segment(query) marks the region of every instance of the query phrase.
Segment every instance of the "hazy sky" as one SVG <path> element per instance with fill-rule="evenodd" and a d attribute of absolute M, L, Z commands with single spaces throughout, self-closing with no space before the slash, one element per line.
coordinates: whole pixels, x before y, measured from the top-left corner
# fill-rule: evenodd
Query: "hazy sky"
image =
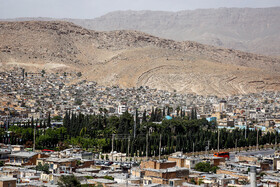
<path fill-rule="evenodd" d="M 43 17 L 66 18 L 92 18 L 100 16 L 112 11 L 121 10 L 156 10 L 175 11 L 191 9 L 206 8 L 233 7 L 267 7 L 280 6 L 280 0 L 0 0 L 0 18 L 32 17 Z"/>

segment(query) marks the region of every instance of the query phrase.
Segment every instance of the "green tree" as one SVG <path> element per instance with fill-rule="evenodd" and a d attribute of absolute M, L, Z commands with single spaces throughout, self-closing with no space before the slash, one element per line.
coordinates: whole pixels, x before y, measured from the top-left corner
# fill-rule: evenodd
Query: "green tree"
<path fill-rule="evenodd" d="M 211 166 L 210 163 L 206 162 L 200 162 L 195 165 L 195 170 L 203 172 L 212 172 L 216 173 L 216 170 L 219 168 L 216 166 Z"/>
<path fill-rule="evenodd" d="M 115 179 L 111 176 L 104 176 L 104 179 L 113 180 Z"/>
<path fill-rule="evenodd" d="M 41 171 L 42 171 L 47 174 L 51 173 L 49 171 L 49 165 L 47 164 L 42 165 L 40 162 L 36 167 L 36 170 Z"/>
<path fill-rule="evenodd" d="M 58 186 L 63 187 L 81 187 L 81 184 L 79 180 L 78 182 L 78 179 L 73 175 L 65 176 L 67 175 L 63 175 L 59 178 L 58 185 Z"/>
<path fill-rule="evenodd" d="M 4 161 L 0 161 L 0 167 L 4 166 L 5 162 Z"/>
<path fill-rule="evenodd" d="M 54 116 L 52 119 L 55 121 L 61 121 L 63 118 L 60 116 Z"/>
<path fill-rule="evenodd" d="M 45 71 L 45 70 L 43 70 L 42 69 L 41 74 L 43 78 L 46 72 Z"/>
<path fill-rule="evenodd" d="M 76 98 L 75 101 L 74 105 L 81 105 L 82 104 L 82 100 L 78 98 Z"/>
<path fill-rule="evenodd" d="M 143 122 L 147 122 L 146 112 L 146 108 L 143 113 L 142 123 Z"/>
<path fill-rule="evenodd" d="M 79 71 L 77 74 L 78 77 L 81 77 L 82 75 L 81 71 L 80 73 Z"/>
<path fill-rule="evenodd" d="M 48 113 L 47 125 L 50 129 L 51 125 L 51 120 L 50 113 Z"/>

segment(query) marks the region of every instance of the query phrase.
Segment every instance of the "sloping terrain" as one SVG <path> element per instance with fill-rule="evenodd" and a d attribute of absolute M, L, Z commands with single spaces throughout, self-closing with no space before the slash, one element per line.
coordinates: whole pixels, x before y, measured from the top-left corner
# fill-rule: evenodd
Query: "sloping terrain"
<path fill-rule="evenodd" d="M 64 22 L 53 22 L 31 21 L 29 22 L 0 22 L 0 63 L 2 70 L 16 66 L 24 67 L 28 71 L 37 71 L 43 69 L 47 71 L 54 72 L 59 71 L 82 72 L 82 79 L 92 80 L 102 85 L 118 85 L 122 87 L 147 86 L 155 88 L 186 93 L 187 92 L 202 94 L 229 95 L 233 94 L 255 92 L 266 90 L 280 90 L 280 78 L 279 74 L 280 66 L 280 60 L 276 58 L 267 57 L 229 49 L 217 48 L 189 41 L 183 42 L 178 42 L 171 40 L 163 39 L 140 32 L 134 31 L 121 31 L 99 32 L 88 30 L 70 23 Z"/>
<path fill-rule="evenodd" d="M 123 11 L 113 12 L 95 19 L 89 20 L 68 20 L 74 23 L 89 29 L 102 31 L 121 30 L 137 30 L 161 37 L 181 41 L 189 40 L 211 45 L 242 50 L 244 51 L 256 53 L 276 56 L 280 57 L 280 7 L 275 7 L 273 8 L 231 8 L 209 9 L 204 9 L 189 11 L 172 12 L 154 11 Z"/>
<path fill-rule="evenodd" d="M 178 41 L 184 41 L 188 40 L 215 46 L 236 49 L 253 53 L 280 57 L 280 7 L 274 7 L 270 8 L 230 8 L 208 9 L 188 10 L 176 12 L 154 11 L 120 11 L 112 12 L 100 17 L 93 19 L 61 19 L 59 20 L 71 22 L 88 29 L 100 31 L 127 30 L 135 30 L 151 34 L 162 38 L 166 38 Z M 49 18 L 19 18 L 15 19 L 9 19 L 6 21 L 53 21 L 60 19 Z"/>

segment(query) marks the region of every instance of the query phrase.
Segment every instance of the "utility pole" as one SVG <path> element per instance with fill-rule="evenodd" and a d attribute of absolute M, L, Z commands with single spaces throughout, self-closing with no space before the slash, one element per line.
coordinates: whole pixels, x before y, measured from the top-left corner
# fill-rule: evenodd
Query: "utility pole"
<path fill-rule="evenodd" d="M 159 148 L 159 162 L 161 159 L 161 141 L 162 135 L 160 134 Z"/>
<path fill-rule="evenodd" d="M 130 154 L 129 150 L 130 146 L 130 135 L 128 138 L 128 158 Z"/>
<path fill-rule="evenodd" d="M 33 141 L 33 152 L 35 152 L 35 141 L 36 135 L 35 137 L 36 129 L 36 125 L 34 125 L 34 129 L 33 138 L 34 143 Z"/>
<path fill-rule="evenodd" d="M 237 138 L 235 141 L 235 151 L 237 154 Z"/>
<path fill-rule="evenodd" d="M 146 135 L 146 161 L 148 161 L 148 132 Z"/>
<path fill-rule="evenodd" d="M 219 131 L 219 127 L 218 129 L 218 145 L 217 150 L 218 148 L 218 154 L 219 152 L 219 136 L 220 132 Z"/>
<path fill-rule="evenodd" d="M 246 124 L 245 131 L 245 141 L 247 137 L 247 135 L 246 137 L 247 131 L 247 126 Z"/>
<path fill-rule="evenodd" d="M 111 150 L 112 154 L 114 150 L 114 140 L 115 134 L 112 134 L 112 152 Z"/>
<path fill-rule="evenodd" d="M 195 143 L 193 141 L 193 157 L 194 155 L 194 149 Z"/>
<path fill-rule="evenodd" d="M 258 139 L 259 133 L 258 132 L 259 130 L 257 128 L 257 144 L 256 148 L 258 151 Z"/>
<path fill-rule="evenodd" d="M 246 124 L 245 131 L 245 140 L 247 137 L 247 118 L 245 116 L 245 126 Z"/>
<path fill-rule="evenodd" d="M 137 114 L 136 110 L 138 109 L 135 108 L 134 122 L 134 140 L 136 136 L 136 118 L 137 120 L 136 116 L 136 112 Z"/>
<path fill-rule="evenodd" d="M 277 137 L 276 128 L 275 130 L 275 151 L 277 147 Z"/>
<path fill-rule="evenodd" d="M 112 161 L 114 161 L 113 157 L 114 145 L 114 140 L 115 134 L 112 134 L 112 152 L 111 150 L 112 156 Z"/>
<path fill-rule="evenodd" d="M 208 142 L 208 155 L 209 155 L 210 143 L 209 139 Z"/>

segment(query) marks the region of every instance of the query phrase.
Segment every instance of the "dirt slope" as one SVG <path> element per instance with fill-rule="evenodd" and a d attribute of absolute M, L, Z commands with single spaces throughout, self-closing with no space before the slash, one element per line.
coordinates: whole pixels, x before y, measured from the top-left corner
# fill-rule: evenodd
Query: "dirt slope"
<path fill-rule="evenodd" d="M 278 59 L 229 49 L 217 48 L 189 41 L 183 42 L 176 42 L 172 40 L 163 39 L 139 32 L 133 31 L 121 31 L 101 32 L 91 31 L 67 22 L 48 22 L 32 21 L 30 22 L 0 22 L 0 63 L 2 69 L 20 66 L 25 68 L 30 71 L 36 71 L 43 69 L 50 71 L 71 71 L 82 72 L 82 79 L 93 80 L 103 85 L 119 85 L 123 87 L 146 86 L 180 92 L 189 92 L 201 94 L 229 95 L 240 93 L 256 92 L 266 90 L 280 90 L 280 84 L 279 73 L 280 67 L 280 60 Z"/>

